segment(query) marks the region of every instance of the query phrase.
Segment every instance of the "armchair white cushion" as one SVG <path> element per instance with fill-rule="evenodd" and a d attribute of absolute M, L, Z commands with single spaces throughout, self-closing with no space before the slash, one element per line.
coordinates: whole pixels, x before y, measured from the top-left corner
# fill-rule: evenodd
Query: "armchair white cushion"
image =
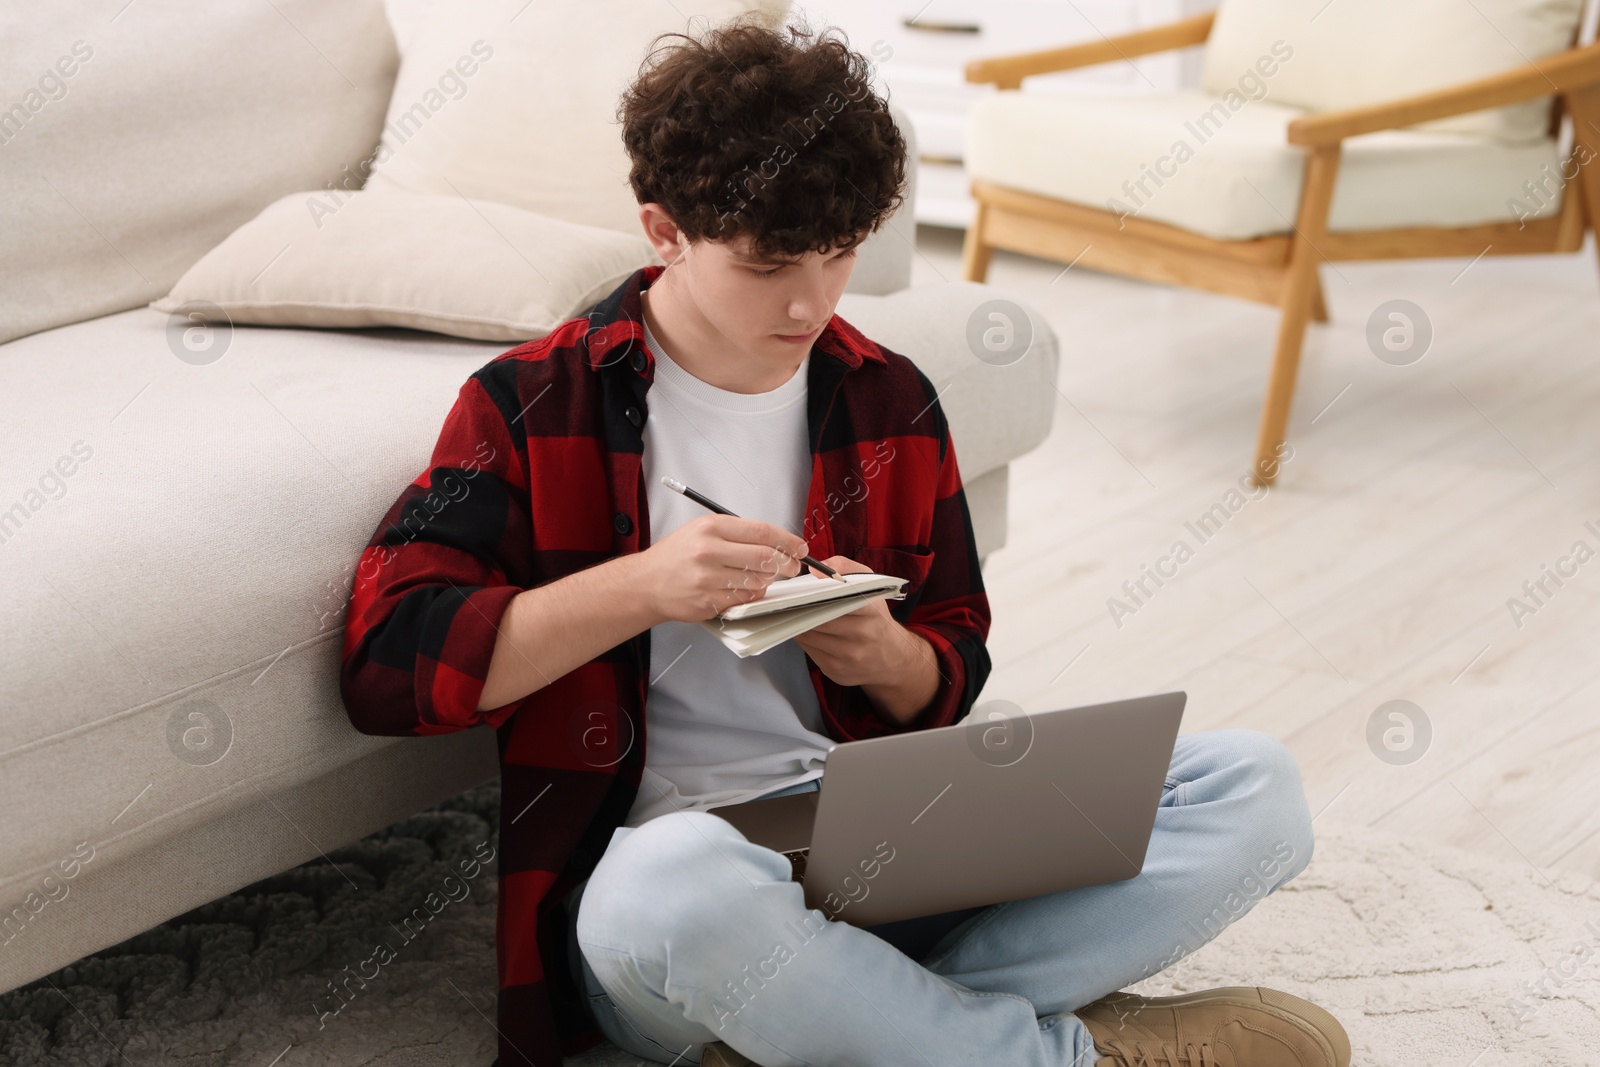
<path fill-rule="evenodd" d="M 1304 111 L 1265 99 L 1244 101 L 1236 110 L 1200 89 L 1124 96 L 1081 97 L 1004 91 L 979 99 L 971 112 L 966 164 L 969 175 L 1026 192 L 1165 223 L 1221 239 L 1244 239 L 1290 231 L 1297 208 L 1306 154 L 1286 142 L 1286 125 Z M 1550 137 L 1514 146 L 1480 136 L 1407 130 L 1366 135 L 1347 140 L 1330 215 L 1331 231 L 1414 226 L 1464 226 L 1554 214 L 1560 203 L 1557 144 Z M 1533 182 L 1540 195 L 1529 194 L 1525 182 Z"/>
<path fill-rule="evenodd" d="M 1523 65 L 1571 46 L 1583 0 L 1223 0 L 1205 49 L 1201 88 L 1217 96 L 1224 92 L 1280 40 L 1294 52 L 1270 80 L 1272 101 L 1317 110 L 1336 110 L 1382 103 L 1478 79 Z M 1548 136 L 1549 106 L 1542 100 L 1468 114 L 1424 124 L 1421 128 L 1490 137 L 1509 143 L 1533 143 Z"/>
<path fill-rule="evenodd" d="M 1003 187 L 1175 226 L 1214 238 L 1236 240 L 1290 232 L 1299 204 L 1305 152 L 1287 143 L 1287 125 L 1302 114 L 1378 104 L 1473 81 L 1566 49 L 1574 40 L 1584 0 L 1223 0 L 1207 39 L 1200 89 L 1135 95 L 1079 97 L 1003 90 L 980 99 L 969 112 L 967 174 Z M 1563 183 L 1548 99 L 1347 139 L 1328 220 L 1330 231 L 1469 226 L 1524 221 L 1558 212 Z"/>

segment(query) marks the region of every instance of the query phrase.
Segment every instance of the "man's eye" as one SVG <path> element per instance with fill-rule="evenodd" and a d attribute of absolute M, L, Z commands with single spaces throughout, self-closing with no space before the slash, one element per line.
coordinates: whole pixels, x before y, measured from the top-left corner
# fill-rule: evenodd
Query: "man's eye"
<path fill-rule="evenodd" d="M 763 278 L 769 278 L 775 275 L 782 268 L 774 268 L 767 270 L 762 270 L 751 268 L 751 272 L 757 276 Z"/>

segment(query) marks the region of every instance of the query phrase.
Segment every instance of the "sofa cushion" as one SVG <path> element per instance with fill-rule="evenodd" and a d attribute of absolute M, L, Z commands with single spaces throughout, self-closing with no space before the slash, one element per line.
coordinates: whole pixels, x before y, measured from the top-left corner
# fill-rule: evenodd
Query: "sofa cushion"
<path fill-rule="evenodd" d="M 968 174 L 1016 189 L 1177 226 L 1224 240 L 1289 232 L 1297 212 L 1305 155 L 1285 141 L 1286 125 L 1302 111 L 1263 100 L 1248 101 L 1236 110 L 1202 91 L 1183 91 L 1094 98 L 1017 92 L 999 92 L 976 101 L 969 120 Z M 1330 229 L 1337 231 L 1414 226 L 1457 226 L 1510 221 L 1553 214 L 1560 203 L 1557 148 L 1553 139 L 1515 146 L 1468 135 L 1387 130 L 1346 140 L 1330 214 Z M 1545 190 L 1537 196 L 1526 191 L 1526 181 Z"/>
<path fill-rule="evenodd" d="M 285 0 L 221 9 L 191 0 L 142 0 L 130 6 L 6 4 L 0 18 L 0 159 L 0 197 L 5 205 L 0 237 L 0 341 L 146 303 L 163 294 L 203 254 L 268 204 L 293 190 L 323 188 L 373 153 L 399 60 L 379 0 Z"/>
<path fill-rule="evenodd" d="M 1292 54 L 1268 79 L 1273 102 L 1318 110 L 1343 109 L 1390 101 L 1483 78 L 1567 48 L 1575 37 L 1582 0 L 1223 0 L 1205 50 L 1201 87 L 1217 96 L 1231 88 L 1281 41 Z M 1493 137 L 1509 143 L 1532 144 L 1548 136 L 1550 109 L 1547 99 L 1438 120 L 1417 128 Z"/>
<path fill-rule="evenodd" d="M 615 116 L 620 93 L 636 75 L 652 38 L 659 33 L 692 31 L 748 13 L 767 25 L 777 25 L 787 12 L 788 0 L 586 0 L 582 3 L 532 3 L 520 0 L 391 0 L 389 12 L 403 57 L 383 133 L 383 141 L 367 187 L 464 196 L 501 202 L 570 221 L 638 234 L 638 207 L 627 181 L 629 165 Z"/>
<path fill-rule="evenodd" d="M 426 194 L 363 191 L 333 199 L 314 192 L 287 195 L 237 230 L 186 272 L 168 295 L 150 306 L 169 313 L 194 300 L 220 308 L 233 323 L 335 327 L 398 326 L 484 340 L 520 341 L 541 336 L 590 307 L 643 265 L 661 262 L 645 237 L 558 220 L 494 202 Z"/>

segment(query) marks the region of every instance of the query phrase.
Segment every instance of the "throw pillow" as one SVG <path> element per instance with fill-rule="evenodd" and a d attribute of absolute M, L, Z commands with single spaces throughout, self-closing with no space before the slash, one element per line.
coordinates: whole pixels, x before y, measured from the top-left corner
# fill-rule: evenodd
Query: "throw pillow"
<path fill-rule="evenodd" d="M 216 305 L 235 323 L 319 327 L 399 326 L 482 340 L 520 341 L 544 336 L 559 324 L 587 310 L 643 265 L 662 262 L 645 238 L 550 218 L 507 205 L 452 196 L 370 191 L 338 195 L 322 191 L 283 196 L 230 235 L 183 274 L 169 294 L 149 306 L 169 313 L 194 300 Z"/>

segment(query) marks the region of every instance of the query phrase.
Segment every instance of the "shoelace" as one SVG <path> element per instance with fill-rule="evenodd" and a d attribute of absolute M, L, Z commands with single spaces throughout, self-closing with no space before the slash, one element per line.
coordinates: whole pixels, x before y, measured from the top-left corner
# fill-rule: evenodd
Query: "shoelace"
<path fill-rule="evenodd" d="M 1136 1041 L 1130 1044 L 1119 1039 L 1113 1038 L 1107 1040 L 1097 1064 L 1115 1064 L 1119 1067 L 1219 1067 L 1209 1043 L 1186 1043 L 1185 1049 L 1180 1052 L 1174 1043 L 1163 1042 L 1154 1046 L 1144 1041 Z"/>

